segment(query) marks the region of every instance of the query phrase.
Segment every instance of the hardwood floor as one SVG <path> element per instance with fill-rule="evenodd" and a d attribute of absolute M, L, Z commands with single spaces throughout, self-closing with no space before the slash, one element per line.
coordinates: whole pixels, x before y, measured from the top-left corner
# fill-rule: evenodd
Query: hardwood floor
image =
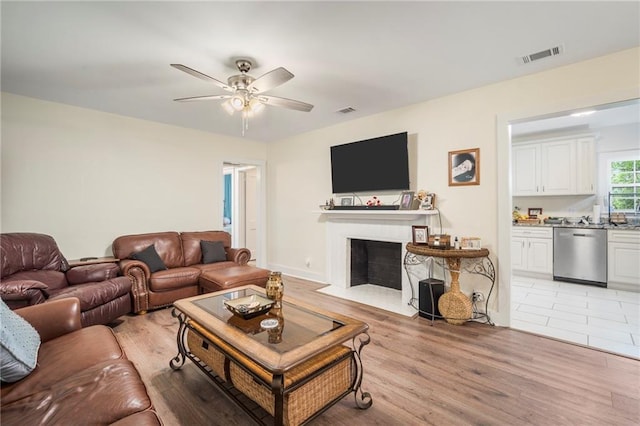
<path fill-rule="evenodd" d="M 348 396 L 313 421 L 311 425 L 523 425 L 640 425 L 640 361 L 509 329 L 476 323 L 454 326 L 438 320 L 433 327 L 424 317 L 412 319 L 316 292 L 319 284 L 284 276 L 286 295 L 314 302 L 320 307 L 357 318 L 370 324 L 371 343 L 363 349 L 364 376 L 363 390 L 371 393 L 374 405 L 366 411 L 355 408 L 353 396 Z M 136 365 L 147 386 L 153 402 L 165 425 L 248 425 L 252 420 L 231 402 L 189 361 L 177 372 L 168 367 L 170 359 L 176 355 L 177 320 L 171 316 L 171 309 L 164 309 L 141 316 L 126 316 L 114 329 L 128 356 Z"/>

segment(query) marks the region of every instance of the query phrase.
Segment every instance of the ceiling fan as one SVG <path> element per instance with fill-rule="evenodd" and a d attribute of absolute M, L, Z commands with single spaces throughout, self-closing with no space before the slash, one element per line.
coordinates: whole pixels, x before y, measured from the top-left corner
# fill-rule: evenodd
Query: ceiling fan
<path fill-rule="evenodd" d="M 248 127 L 248 118 L 262 109 L 266 105 L 286 108 L 306 112 L 312 111 L 313 105 L 300 101 L 262 94 L 292 79 L 294 75 L 283 67 L 277 68 L 257 78 L 252 77 L 247 73 L 251 70 L 252 62 L 248 59 L 236 59 L 235 64 L 240 73 L 229 77 L 226 83 L 181 64 L 170 64 L 175 68 L 205 81 L 210 82 L 231 94 L 209 95 L 173 99 L 179 102 L 210 100 L 224 100 L 223 107 L 231 114 L 237 111 L 242 113 L 243 122 L 242 136 Z"/>

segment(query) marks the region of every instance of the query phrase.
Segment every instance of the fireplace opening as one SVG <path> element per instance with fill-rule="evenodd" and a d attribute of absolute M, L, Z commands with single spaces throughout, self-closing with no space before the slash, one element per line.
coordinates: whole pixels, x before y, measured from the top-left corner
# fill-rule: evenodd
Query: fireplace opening
<path fill-rule="evenodd" d="M 398 243 L 355 239 L 351 239 L 351 264 L 350 285 L 355 286 L 365 284 L 377 285 L 398 290 L 402 290 L 402 244 Z"/>

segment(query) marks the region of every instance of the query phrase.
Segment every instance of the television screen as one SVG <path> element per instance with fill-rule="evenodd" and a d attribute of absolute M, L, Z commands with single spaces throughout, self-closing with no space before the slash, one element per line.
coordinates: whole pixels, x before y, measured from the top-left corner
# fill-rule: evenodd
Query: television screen
<path fill-rule="evenodd" d="M 409 166 L 407 140 L 408 142 L 407 132 L 395 134 L 341 145 L 331 146 L 332 189 L 334 194 L 366 191 L 409 190 Z"/>

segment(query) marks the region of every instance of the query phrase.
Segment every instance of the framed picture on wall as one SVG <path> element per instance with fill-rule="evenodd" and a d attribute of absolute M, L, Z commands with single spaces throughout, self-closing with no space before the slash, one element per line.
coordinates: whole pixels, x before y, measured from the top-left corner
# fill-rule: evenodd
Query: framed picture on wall
<path fill-rule="evenodd" d="M 475 148 L 473 149 L 469 149 L 449 152 L 449 186 L 480 185 L 480 159 L 479 148 Z"/>
<path fill-rule="evenodd" d="M 428 244 L 429 230 L 427 226 L 423 226 L 413 225 L 412 228 L 412 243 L 415 245 Z"/>

